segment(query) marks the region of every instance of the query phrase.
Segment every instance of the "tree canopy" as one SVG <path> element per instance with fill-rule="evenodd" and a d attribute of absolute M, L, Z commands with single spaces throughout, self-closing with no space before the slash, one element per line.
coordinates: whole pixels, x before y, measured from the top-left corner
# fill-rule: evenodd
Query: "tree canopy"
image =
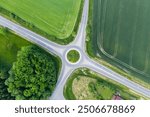
<path fill-rule="evenodd" d="M 8 92 L 10 92 L 17 100 L 28 99 L 32 100 L 32 99 L 36 100 L 43 99 L 47 99 L 52 93 L 55 87 L 57 80 L 57 68 L 56 61 L 53 56 L 47 53 L 43 50 L 33 45 L 31 46 L 22 47 L 21 51 L 18 52 L 17 57 L 17 61 L 13 63 L 13 65 L 9 73 L 10 75 L 8 79 L 7 79 L 5 83 L 8 87 Z"/>
<path fill-rule="evenodd" d="M 8 100 L 13 99 L 15 98 L 11 96 L 11 95 L 7 90 L 8 87 L 5 85 L 5 81 L 8 77 L 8 75 L 7 70 L 0 68 L 0 100 Z"/>

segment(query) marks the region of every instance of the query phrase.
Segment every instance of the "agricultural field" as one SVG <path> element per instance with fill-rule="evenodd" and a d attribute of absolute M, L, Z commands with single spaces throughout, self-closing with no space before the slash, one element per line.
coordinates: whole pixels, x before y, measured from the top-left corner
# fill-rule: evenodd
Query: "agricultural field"
<path fill-rule="evenodd" d="M 62 39 L 66 38 L 70 36 L 73 30 L 77 20 L 78 15 L 80 8 L 81 0 L 12 0 L 0 0 L 0 7 L 1 7 L 7 10 L 12 13 L 11 16 L 12 17 L 18 16 L 19 17 L 25 21 L 31 24 L 31 27 L 34 26 L 47 33 L 51 35 L 55 36 L 60 39 Z"/>
<path fill-rule="evenodd" d="M 135 99 L 143 99 L 143 97 L 137 94 L 131 90 L 126 87 L 111 80 L 90 70 L 85 68 L 81 68 L 83 69 L 78 69 L 71 75 L 66 84 L 64 88 L 64 96 L 66 99 L 75 100 L 73 99 L 82 100 L 113 100 L 115 96 L 117 96 L 121 99 L 126 100 L 126 99 L 130 100 Z"/>
<path fill-rule="evenodd" d="M 98 53 L 105 58 L 109 58 L 107 59 L 111 64 L 112 62 L 118 65 L 119 66 L 124 69 L 126 68 L 129 72 L 133 72 L 142 76 L 142 80 L 147 83 L 150 84 L 150 35 L 149 31 L 150 29 L 150 6 L 149 8 L 150 1 L 148 0 L 94 0 L 94 4 L 93 31 L 93 40 L 97 43 L 94 43 L 98 45 L 94 46 L 94 47 L 97 53 Z"/>

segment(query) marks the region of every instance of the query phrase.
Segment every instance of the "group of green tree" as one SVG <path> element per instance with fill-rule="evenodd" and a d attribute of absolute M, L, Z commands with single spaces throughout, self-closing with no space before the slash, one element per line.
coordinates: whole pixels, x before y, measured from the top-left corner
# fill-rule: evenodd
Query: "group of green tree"
<path fill-rule="evenodd" d="M 57 72 L 58 74 L 57 62 L 54 57 L 36 46 L 33 45 L 31 46 L 22 47 L 21 51 L 18 52 L 16 62 L 13 63 L 12 67 L 9 72 L 8 74 L 8 71 L 1 70 L 0 73 L 0 99 L 8 99 L 27 100 L 31 100 L 48 99 L 52 93 L 55 87 L 57 80 Z"/>
<path fill-rule="evenodd" d="M 6 69 L 3 68 L 5 67 L 1 68 L 0 69 L 0 99 L 3 100 L 10 100 L 15 98 L 12 96 L 11 95 L 8 91 L 7 88 L 9 88 L 5 85 L 5 81 L 8 77 L 8 74 Z"/>

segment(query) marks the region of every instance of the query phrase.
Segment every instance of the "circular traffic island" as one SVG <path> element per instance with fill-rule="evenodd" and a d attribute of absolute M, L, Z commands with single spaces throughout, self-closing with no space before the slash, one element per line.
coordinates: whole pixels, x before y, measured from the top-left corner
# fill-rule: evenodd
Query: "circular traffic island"
<path fill-rule="evenodd" d="M 80 58 L 80 54 L 77 50 L 73 49 L 73 50 L 68 51 L 67 56 L 67 60 L 71 63 L 77 63 L 78 62 Z"/>

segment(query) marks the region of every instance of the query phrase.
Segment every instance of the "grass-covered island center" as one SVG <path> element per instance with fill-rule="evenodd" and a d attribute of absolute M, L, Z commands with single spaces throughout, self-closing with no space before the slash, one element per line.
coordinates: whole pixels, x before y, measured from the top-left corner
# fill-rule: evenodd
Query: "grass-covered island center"
<path fill-rule="evenodd" d="M 78 51 L 74 49 L 73 50 L 69 50 L 67 54 L 67 60 L 71 63 L 77 63 L 79 61 L 80 57 L 80 55 Z"/>

